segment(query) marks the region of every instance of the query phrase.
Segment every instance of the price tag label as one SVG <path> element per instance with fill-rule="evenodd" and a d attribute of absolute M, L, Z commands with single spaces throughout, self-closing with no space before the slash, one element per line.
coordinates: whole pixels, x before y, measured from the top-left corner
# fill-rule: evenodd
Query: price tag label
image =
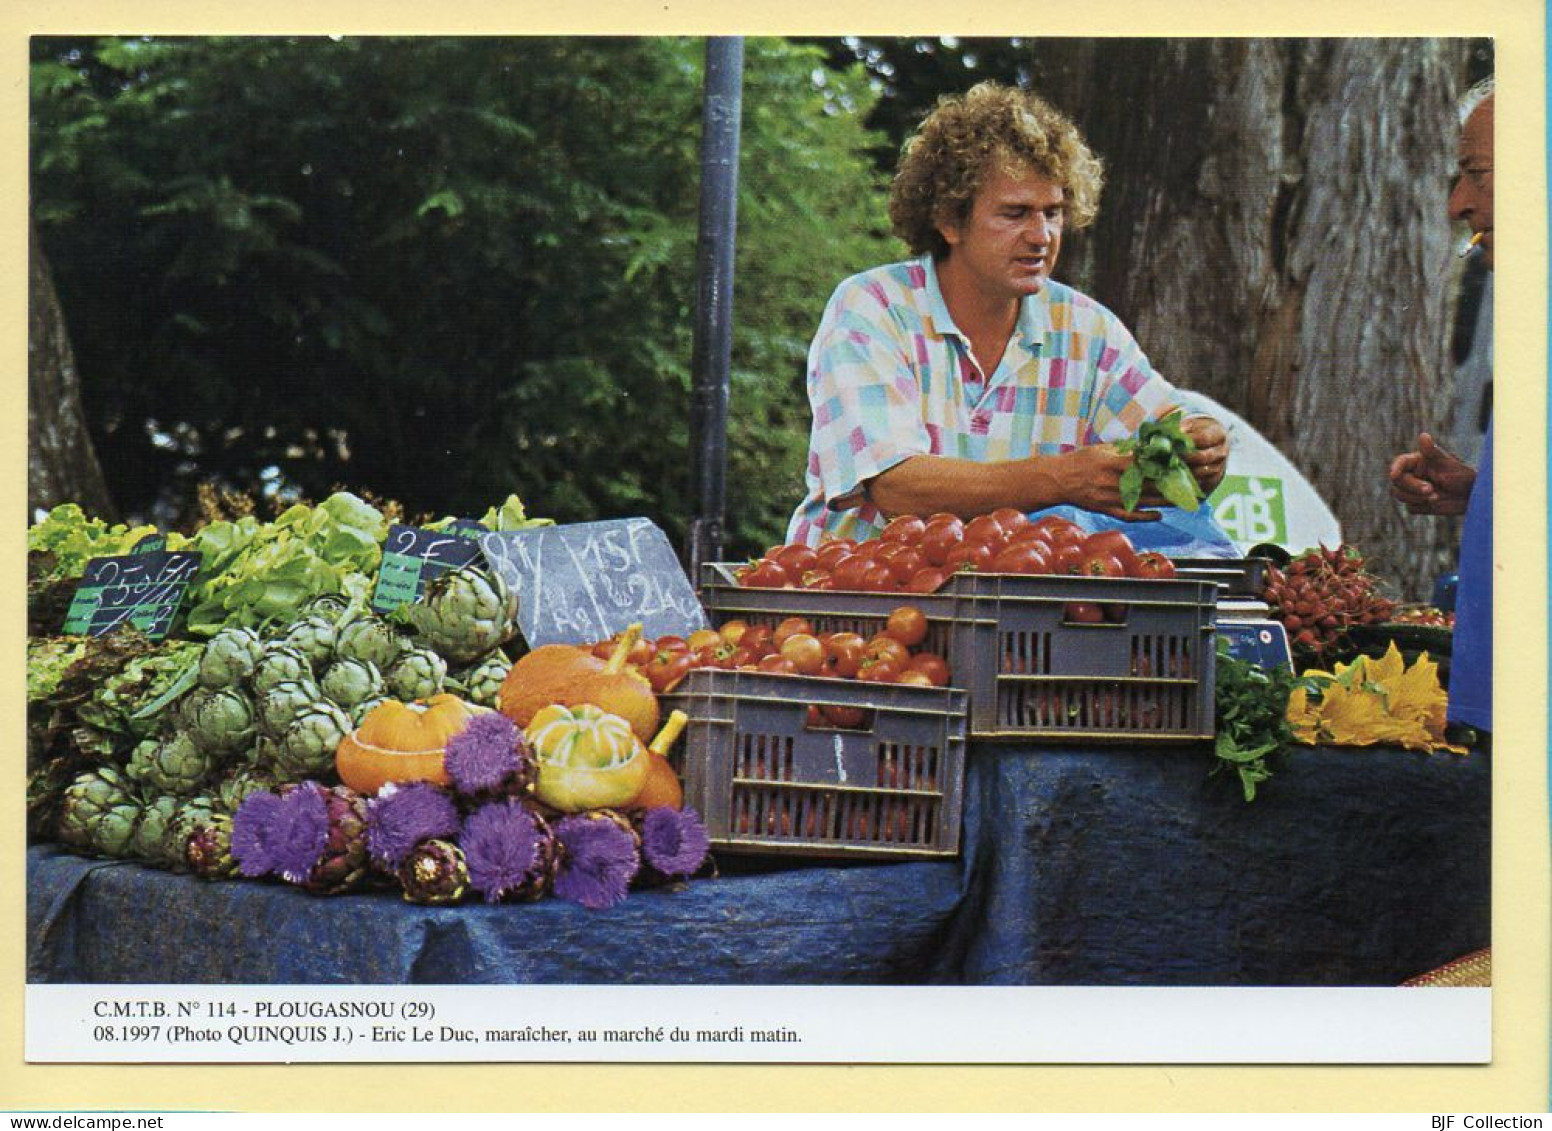
<path fill-rule="evenodd" d="M 91 559 L 79 584 L 61 629 L 65 634 L 101 636 L 126 623 L 154 639 L 164 638 L 201 562 L 201 554 L 192 551 L 166 552 L 164 537 L 148 536 L 132 554 Z"/>
<path fill-rule="evenodd" d="M 468 520 L 458 520 L 446 530 L 439 531 L 396 524 L 392 526 L 384 546 L 383 556 L 372 600 L 373 610 L 386 615 L 401 605 L 420 601 L 428 583 L 442 574 L 469 564 L 482 556 L 478 537 L 488 532 L 482 524 Z"/>

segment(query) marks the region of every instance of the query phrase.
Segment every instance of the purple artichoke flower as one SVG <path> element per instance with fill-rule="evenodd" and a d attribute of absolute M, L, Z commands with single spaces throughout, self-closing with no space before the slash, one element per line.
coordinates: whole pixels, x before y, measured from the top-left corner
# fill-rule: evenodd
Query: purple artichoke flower
<path fill-rule="evenodd" d="M 434 838 L 450 838 L 457 835 L 460 825 L 456 806 L 448 795 L 430 783 L 417 782 L 400 786 L 386 784 L 368 805 L 367 844 L 372 860 L 386 871 L 395 871 L 421 841 Z"/>
<path fill-rule="evenodd" d="M 525 737 L 513 721 L 499 712 L 481 713 L 470 720 L 462 730 L 448 741 L 444 757 L 444 766 L 458 793 L 466 797 L 482 799 L 521 792 L 535 776 Z"/>
<path fill-rule="evenodd" d="M 609 815 L 584 813 L 564 818 L 555 824 L 554 830 L 561 847 L 561 861 L 554 884 L 555 895 L 593 910 L 607 909 L 623 900 L 640 866 L 640 857 L 637 842 L 628 824 Z"/>
<path fill-rule="evenodd" d="M 232 851 L 243 875 L 254 878 L 278 873 L 295 883 L 305 877 L 324 850 L 328 836 L 328 811 L 320 794 L 312 790 L 295 789 L 283 797 L 267 791 L 256 792 L 245 798 L 233 818 Z"/>
<path fill-rule="evenodd" d="M 692 809 L 678 810 L 665 806 L 648 809 L 640 821 L 641 850 L 644 863 L 666 876 L 688 876 L 697 871 L 705 861 L 710 848 L 709 835 L 699 815 Z"/>
<path fill-rule="evenodd" d="M 539 820 L 518 802 L 508 800 L 488 803 L 464 819 L 459 841 L 465 857 L 470 884 L 490 902 L 496 902 L 507 896 L 521 896 L 531 891 L 536 882 L 542 882 L 546 855 L 544 845 L 545 833 Z"/>

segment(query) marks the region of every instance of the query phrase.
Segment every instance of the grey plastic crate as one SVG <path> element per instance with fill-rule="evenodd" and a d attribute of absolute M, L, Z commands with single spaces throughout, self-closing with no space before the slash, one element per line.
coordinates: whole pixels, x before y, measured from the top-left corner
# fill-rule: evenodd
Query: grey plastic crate
<path fill-rule="evenodd" d="M 1266 572 L 1272 563 L 1269 559 L 1258 557 L 1242 558 L 1181 558 L 1172 560 L 1179 579 L 1215 582 L 1220 596 L 1261 599 L 1265 586 Z"/>
<path fill-rule="evenodd" d="M 928 620 L 928 635 L 915 650 L 936 652 L 950 662 L 952 686 L 968 686 L 953 675 L 952 663 L 955 635 L 966 606 L 958 597 L 948 593 L 924 594 L 749 588 L 737 584 L 727 563 L 705 563 L 699 597 L 715 628 L 733 619 L 746 619 L 750 624 L 776 626 L 785 618 L 799 616 L 809 620 L 816 633 L 855 632 L 867 639 L 885 628 L 890 613 L 907 604 L 921 610 Z"/>
<path fill-rule="evenodd" d="M 1181 742 L 1211 739 L 1214 734 L 1216 584 L 1204 581 L 960 573 L 949 582 L 949 591 L 962 600 L 950 664 L 970 691 L 970 735 L 976 739 Z M 1119 619 L 1089 624 L 1068 621 L 1066 608 L 1072 603 L 1095 603 L 1119 611 Z"/>
<path fill-rule="evenodd" d="M 905 859 L 952 857 L 959 852 L 966 743 L 966 693 L 960 690 L 866 683 L 850 680 L 697 668 L 665 700 L 665 707 L 682 709 L 689 717 L 679 763 L 686 804 L 702 814 L 714 848 L 725 852 L 846 858 Z M 865 716 L 855 728 L 810 721 L 809 705 L 861 709 Z"/>

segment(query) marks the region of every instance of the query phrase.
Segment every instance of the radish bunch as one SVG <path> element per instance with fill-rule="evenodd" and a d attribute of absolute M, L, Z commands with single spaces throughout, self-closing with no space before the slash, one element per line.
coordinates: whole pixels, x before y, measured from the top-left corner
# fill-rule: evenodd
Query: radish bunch
<path fill-rule="evenodd" d="M 1377 579 L 1365 569 L 1364 558 L 1355 548 L 1344 546 L 1313 549 L 1292 560 L 1284 570 L 1269 568 L 1263 596 L 1274 618 L 1283 622 L 1295 651 L 1311 661 L 1323 661 L 1340 646 L 1348 627 L 1389 621 L 1396 605 L 1378 592 Z"/>

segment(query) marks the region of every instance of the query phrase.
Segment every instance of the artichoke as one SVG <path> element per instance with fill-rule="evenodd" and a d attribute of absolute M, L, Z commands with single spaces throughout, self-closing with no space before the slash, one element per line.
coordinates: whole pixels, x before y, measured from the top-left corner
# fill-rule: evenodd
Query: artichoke
<path fill-rule="evenodd" d="M 245 693 L 235 688 L 199 688 L 185 697 L 180 703 L 179 718 L 182 728 L 200 749 L 214 755 L 233 754 L 250 746 L 256 734 L 253 702 Z"/>
<path fill-rule="evenodd" d="M 310 614 L 294 622 L 285 631 L 280 639 L 303 654 L 315 670 L 325 666 L 332 660 L 335 650 L 337 632 L 335 624 L 324 616 Z"/>
<path fill-rule="evenodd" d="M 145 805 L 132 795 L 127 795 L 105 808 L 88 826 L 88 847 L 99 854 L 114 857 L 125 857 L 133 854 L 136 835 L 145 813 Z"/>
<path fill-rule="evenodd" d="M 160 793 L 186 796 L 194 792 L 209 775 L 218 756 L 199 747 L 188 734 L 180 731 L 160 739 L 146 739 L 136 747 L 126 768 L 128 776 Z"/>
<path fill-rule="evenodd" d="M 200 660 L 198 677 L 199 685 L 210 688 L 219 688 L 237 685 L 251 678 L 259 661 L 264 655 L 264 645 L 258 634 L 247 628 L 233 626 L 221 630 L 207 643 Z"/>
<path fill-rule="evenodd" d="M 337 626 L 350 610 L 351 604 L 348 598 L 338 593 L 323 593 L 302 604 L 300 611 L 303 615 L 320 617 Z"/>
<path fill-rule="evenodd" d="M 184 865 L 184 850 L 187 840 L 199 829 L 213 820 L 219 808 L 219 800 L 207 793 L 181 802 L 168 829 L 167 853 L 176 860 L 175 866 L 181 869 Z"/>
<path fill-rule="evenodd" d="M 428 699 L 443 690 L 448 666 L 440 654 L 428 648 L 410 646 L 386 672 L 385 680 L 389 693 L 402 701 L 408 702 L 418 699 Z"/>
<path fill-rule="evenodd" d="M 373 664 L 380 670 L 385 670 L 398 658 L 404 647 L 404 641 L 387 621 L 374 615 L 368 615 L 352 621 L 341 628 L 337 637 L 335 653 L 337 657 L 355 659 Z"/>
<path fill-rule="evenodd" d="M 468 565 L 441 575 L 428 584 L 423 601 L 403 607 L 403 615 L 423 642 L 452 664 L 459 666 L 470 664 L 510 639 L 516 628 L 517 598 L 498 575 Z"/>
<path fill-rule="evenodd" d="M 374 696 L 348 708 L 347 713 L 356 727 L 360 726 L 365 718 L 377 707 L 383 703 L 389 701 L 386 696 Z"/>
<path fill-rule="evenodd" d="M 292 780 L 330 774 L 334 771 L 336 750 L 342 739 L 354 729 L 350 718 L 342 709 L 324 699 L 309 705 L 298 713 L 279 739 L 276 749 L 278 768 Z"/>
<path fill-rule="evenodd" d="M 175 851 L 170 849 L 171 835 L 179 813 L 180 803 L 176 797 L 162 795 L 155 798 L 141 810 L 141 818 L 130 839 L 127 854 L 137 860 L 160 868 L 170 868 L 183 865 L 181 846 Z"/>
<path fill-rule="evenodd" d="M 383 680 L 377 666 L 370 661 L 342 658 L 335 661 L 323 674 L 319 680 L 318 688 L 325 697 L 348 710 L 365 701 L 382 698 Z"/>
<path fill-rule="evenodd" d="M 234 813 L 245 798 L 251 793 L 274 789 L 277 784 L 274 778 L 256 770 L 240 770 L 221 781 L 217 787 L 215 798 L 218 809 L 227 814 Z M 270 739 L 260 739 L 261 743 L 273 750 L 275 744 Z"/>
<path fill-rule="evenodd" d="M 281 640 L 273 640 L 266 644 L 263 656 L 256 666 L 252 679 L 252 692 L 259 697 L 281 682 L 311 681 L 314 675 L 311 663 L 303 652 Z"/>
<path fill-rule="evenodd" d="M 90 848 L 92 844 L 92 830 L 97 820 L 114 807 L 131 800 L 131 784 L 112 767 L 102 767 L 96 770 L 78 776 L 65 791 L 60 809 L 57 833 L 61 842 L 80 848 Z"/>
<path fill-rule="evenodd" d="M 224 879 L 238 875 L 238 866 L 231 854 L 231 816 L 218 812 L 191 833 L 184 844 L 184 860 L 186 867 L 196 875 L 204 879 Z"/>
<path fill-rule="evenodd" d="M 258 723 L 265 735 L 274 738 L 280 737 L 302 710 L 325 699 L 321 691 L 310 678 L 299 681 L 286 681 L 275 685 L 261 695 L 257 704 Z M 274 751 L 259 750 L 258 755 L 261 762 Z"/>
<path fill-rule="evenodd" d="M 323 801 L 326 824 L 326 834 L 322 852 L 305 876 L 285 873 L 284 878 L 317 895 L 337 894 L 359 886 L 369 873 L 370 865 L 367 837 L 367 803 L 365 798 L 344 786 L 325 787 L 312 780 L 283 790 L 283 794 L 297 789 L 315 792 Z"/>
<path fill-rule="evenodd" d="M 494 709 L 499 709 L 499 691 L 512 663 L 501 650 L 497 649 L 480 661 L 459 674 L 455 682 L 462 691 L 463 697 L 471 702 Z"/>
<path fill-rule="evenodd" d="M 468 872 L 464 854 L 454 842 L 442 839 L 429 839 L 419 844 L 401 864 L 396 873 L 403 891 L 403 898 L 410 902 L 433 905 L 457 903 L 468 889 Z"/>

